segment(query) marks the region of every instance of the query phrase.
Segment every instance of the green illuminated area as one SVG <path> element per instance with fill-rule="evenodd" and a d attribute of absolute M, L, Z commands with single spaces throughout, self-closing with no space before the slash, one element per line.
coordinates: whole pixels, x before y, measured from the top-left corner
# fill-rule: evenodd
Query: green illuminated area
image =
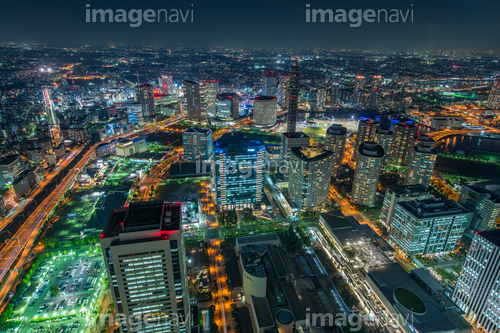
<path fill-rule="evenodd" d="M 411 291 L 405 288 L 396 288 L 394 291 L 394 296 L 397 301 L 403 306 L 409 310 L 420 314 L 424 313 L 426 309 L 424 304 L 420 298 Z"/>

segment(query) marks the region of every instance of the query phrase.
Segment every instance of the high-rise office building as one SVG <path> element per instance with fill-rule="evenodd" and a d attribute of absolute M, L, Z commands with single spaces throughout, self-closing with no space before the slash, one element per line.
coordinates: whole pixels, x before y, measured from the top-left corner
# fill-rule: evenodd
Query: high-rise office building
<path fill-rule="evenodd" d="M 265 71 L 267 72 L 263 72 L 262 83 L 262 95 L 265 96 L 276 96 L 277 94 L 277 84 L 278 80 L 277 73 L 272 71 Z"/>
<path fill-rule="evenodd" d="M 446 253 L 454 251 L 472 217 L 472 212 L 453 200 L 449 200 L 442 198 L 431 198 L 429 199 L 409 201 L 396 203 L 394 209 L 390 222 L 390 241 L 402 251 L 408 255 L 426 255 Z"/>
<path fill-rule="evenodd" d="M 159 79 L 159 86 L 162 93 L 168 95 L 173 95 L 174 93 L 174 88 L 173 84 L 172 77 L 171 75 L 162 75 Z"/>
<path fill-rule="evenodd" d="M 239 118 L 239 95 L 235 93 L 222 93 L 217 95 L 215 104 L 216 106 L 216 117 L 223 119 L 230 119 L 234 120 Z"/>
<path fill-rule="evenodd" d="M 490 230 L 476 233 L 473 239 L 463 266 L 452 297 L 452 300 L 465 312 L 466 318 L 469 322 L 475 324 L 478 329 L 483 332 L 500 332 L 500 230 Z"/>
<path fill-rule="evenodd" d="M 330 93 L 330 104 L 333 106 L 340 103 L 340 84 L 336 83 L 334 83 L 331 88 Z"/>
<path fill-rule="evenodd" d="M 364 91 L 365 77 L 363 76 L 357 76 L 355 83 L 353 95 L 353 108 L 359 109 L 363 108 L 364 104 Z"/>
<path fill-rule="evenodd" d="M 22 171 L 21 160 L 20 155 L 16 154 L 8 155 L 0 158 L 0 185 L 7 185 L 13 183 L 14 180 L 18 178 Z"/>
<path fill-rule="evenodd" d="M 405 173 L 405 185 L 409 185 L 420 184 L 427 188 L 430 184 L 437 156 L 437 152 L 433 149 L 434 143 L 433 139 L 426 135 L 419 135 L 417 139 L 416 144 L 411 151 Z"/>
<path fill-rule="evenodd" d="M 189 120 L 199 121 L 203 121 L 207 115 L 203 111 L 202 107 L 201 88 L 200 84 L 196 82 L 188 80 L 183 80 L 184 97 L 186 102 L 187 116 Z"/>
<path fill-rule="evenodd" d="M 384 129 L 379 126 L 376 130 L 376 142 L 380 145 L 381 145 L 384 150 L 384 156 L 382 169 L 384 172 L 388 164 L 389 159 L 391 155 L 394 137 L 394 136 L 393 132 L 387 129 Z"/>
<path fill-rule="evenodd" d="M 215 116 L 216 112 L 216 104 L 215 106 L 217 96 L 220 92 L 219 81 L 213 80 L 207 80 L 203 81 L 202 90 L 202 107 L 205 112 L 210 116 Z"/>
<path fill-rule="evenodd" d="M 357 204 L 370 207 L 374 207 L 378 185 L 380 175 L 383 161 L 384 151 L 382 147 L 374 142 L 364 142 L 359 146 L 358 159 L 354 176 L 351 198 L 352 201 Z"/>
<path fill-rule="evenodd" d="M 381 103 L 382 99 L 382 90 L 379 88 L 374 88 L 370 93 L 369 97 L 368 106 L 371 108 L 375 109 L 379 107 Z"/>
<path fill-rule="evenodd" d="M 487 103 L 487 107 L 494 110 L 500 110 L 500 79 L 497 83 L 496 82 L 492 88 L 491 88 Z"/>
<path fill-rule="evenodd" d="M 296 124 L 298 116 L 298 101 L 300 90 L 300 83 L 299 81 L 301 76 L 300 71 L 298 64 L 298 60 L 296 58 L 295 65 L 291 66 L 290 80 L 289 87 L 289 110 L 287 120 L 287 133 L 296 133 Z"/>
<path fill-rule="evenodd" d="M 422 200 L 430 198 L 431 194 L 427 188 L 419 184 L 415 185 L 401 186 L 388 187 L 385 194 L 380 217 L 380 221 L 389 229 L 392 216 L 394 209 L 396 203 L 401 202 L 416 200 Z"/>
<path fill-rule="evenodd" d="M 276 96 L 258 96 L 254 98 L 253 118 L 253 122 L 254 126 L 259 127 L 270 127 L 276 124 L 277 116 L 277 100 Z"/>
<path fill-rule="evenodd" d="M 332 124 L 327 130 L 326 134 L 325 145 L 325 150 L 333 152 L 333 156 L 332 175 L 333 177 L 337 176 L 344 157 L 346 141 L 347 139 L 347 129 L 339 124 Z"/>
<path fill-rule="evenodd" d="M 183 135 L 183 144 L 184 158 L 192 162 L 196 162 L 198 161 L 205 162 L 209 162 L 213 161 L 214 153 L 214 148 L 212 138 L 212 132 L 210 128 L 189 127 L 184 130 Z"/>
<path fill-rule="evenodd" d="M 182 215 L 180 203 L 168 203 L 161 201 L 131 203 L 127 208 L 114 210 L 108 220 L 100 237 L 100 241 L 116 312 L 121 320 L 119 327 L 121 332 L 170 332 L 175 333 L 190 332 L 190 307 L 186 274 L 184 241 L 182 235 Z M 156 318 L 149 322 L 148 318 Z M 141 325 L 137 327 L 139 320 Z"/>
<path fill-rule="evenodd" d="M 289 105 L 289 84 L 290 78 L 287 76 L 280 76 L 279 78 L 278 93 L 278 104 L 282 107 L 286 109 Z"/>
<path fill-rule="evenodd" d="M 394 141 L 391 154 L 389 161 L 389 165 L 393 167 L 399 167 L 407 165 L 410 153 L 412 151 L 415 144 L 415 138 L 417 134 L 417 128 L 415 125 L 404 122 L 398 122 L 394 128 Z"/>
<path fill-rule="evenodd" d="M 464 206 L 474 211 L 474 215 L 470 225 L 468 227 L 469 230 L 478 231 L 494 230 L 499 219 L 500 213 L 500 196 L 494 192 L 476 186 L 463 184 L 460 189 L 458 202 Z"/>
<path fill-rule="evenodd" d="M 377 120 L 370 118 L 362 118 L 358 125 L 358 130 L 354 146 L 354 156 L 357 157 L 360 145 L 365 142 L 376 142 L 377 137 L 376 132 L 379 126 L 379 122 Z"/>
<path fill-rule="evenodd" d="M 136 102 L 132 103 L 128 103 L 124 105 L 126 105 L 126 111 L 128 123 L 136 124 L 141 123 L 144 121 L 141 105 L 140 103 Z"/>
<path fill-rule="evenodd" d="M 136 87 L 136 99 L 141 105 L 142 114 L 144 119 L 148 119 L 149 120 L 153 118 L 156 112 L 155 110 L 154 95 L 154 87 L 148 84 L 144 84 Z"/>
<path fill-rule="evenodd" d="M 241 132 L 231 132 L 224 135 L 217 140 L 214 145 L 215 149 L 215 167 L 216 199 L 219 209 L 253 208 L 253 205 L 261 201 L 263 192 L 263 174 L 265 166 L 265 146 L 262 140 L 245 138 Z"/>
<path fill-rule="evenodd" d="M 288 189 L 290 197 L 300 212 L 308 211 L 316 208 L 323 204 L 328 198 L 333 158 L 333 152 L 324 150 L 320 148 L 310 147 L 297 148 L 291 148 L 291 153 L 289 169 L 289 185 Z"/>

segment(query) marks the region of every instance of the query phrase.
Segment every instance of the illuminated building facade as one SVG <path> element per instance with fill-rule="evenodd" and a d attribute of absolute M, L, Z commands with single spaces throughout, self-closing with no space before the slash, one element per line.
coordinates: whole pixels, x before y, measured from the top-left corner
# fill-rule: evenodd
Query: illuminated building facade
<path fill-rule="evenodd" d="M 215 167 L 216 201 L 220 209 L 227 210 L 238 208 L 253 208 L 253 205 L 261 201 L 263 193 L 263 173 L 265 166 L 265 146 L 262 140 L 245 138 L 242 133 L 236 132 L 231 132 L 224 135 L 216 141 L 214 145 L 215 151 Z"/>
<path fill-rule="evenodd" d="M 143 118 L 149 120 L 153 118 L 155 114 L 154 93 L 154 87 L 148 84 L 144 84 L 136 87 L 136 99 L 141 105 L 142 114 Z"/>
<path fill-rule="evenodd" d="M 277 100 L 276 96 L 257 96 L 254 100 L 253 118 L 253 122 L 254 126 L 259 127 L 270 127 L 276 124 L 277 114 Z"/>
<path fill-rule="evenodd" d="M 406 166 L 408 162 L 410 154 L 415 144 L 415 138 L 417 134 L 417 127 L 409 122 L 398 122 L 394 128 L 394 141 L 389 161 L 389 165 L 393 167 L 397 167 Z"/>
<path fill-rule="evenodd" d="M 325 202 L 328 198 L 333 158 L 333 152 L 313 147 L 308 147 L 298 148 L 291 148 L 290 164 L 289 167 L 289 184 L 288 191 L 292 200 L 297 207 L 299 211 L 304 212 L 316 208 Z"/>
<path fill-rule="evenodd" d="M 338 173 L 343 160 L 344 155 L 347 136 L 347 129 L 339 124 L 333 124 L 327 129 L 324 149 L 333 153 L 332 176 L 336 176 Z"/>
<path fill-rule="evenodd" d="M 360 145 L 358 152 L 358 159 L 355 171 L 351 195 L 351 199 L 354 203 L 365 206 L 371 207 L 375 207 L 375 202 L 379 179 L 383 161 L 384 151 L 382 147 L 374 142 L 365 142 Z"/>
<path fill-rule="evenodd" d="M 216 106 L 216 112 L 215 116 L 222 119 L 229 119 L 234 120 L 239 117 L 239 95 L 235 93 L 222 93 L 217 95 L 215 104 Z"/>
<path fill-rule="evenodd" d="M 457 249 L 457 243 L 462 237 L 466 227 L 469 223 L 472 217 L 472 212 L 455 201 L 442 198 L 431 198 L 429 199 L 409 201 L 396 203 L 390 223 L 391 228 L 390 233 L 390 242 L 397 247 L 407 255 L 427 255 L 448 253 Z"/>
<path fill-rule="evenodd" d="M 488 332 L 500 332 L 500 230 L 490 230 L 476 233 L 473 239 L 463 266 L 452 297 L 453 301 L 465 312 L 467 320 L 476 325 L 481 331 Z"/>
<path fill-rule="evenodd" d="M 184 242 L 182 235 L 182 215 L 180 203 L 167 203 L 162 201 L 132 203 L 126 208 L 114 210 L 106 224 L 100 238 L 100 242 L 117 316 L 125 315 L 119 326 L 121 332 L 166 332 L 177 333 L 190 332 L 188 289 L 186 275 Z M 142 324 L 139 329 L 135 324 L 140 319 Z M 154 315 L 155 320 L 146 321 Z"/>
<path fill-rule="evenodd" d="M 430 184 L 432 175 L 436 161 L 437 153 L 433 148 L 434 144 L 434 140 L 425 134 L 417 138 L 417 143 L 411 151 L 405 173 L 405 185 L 409 185 L 420 184 L 427 188 Z"/>
<path fill-rule="evenodd" d="M 190 127 L 185 129 L 183 133 L 183 142 L 184 158 L 192 162 L 200 160 L 203 162 L 213 161 L 214 149 L 212 138 L 212 133 L 211 129 L 207 128 Z"/>

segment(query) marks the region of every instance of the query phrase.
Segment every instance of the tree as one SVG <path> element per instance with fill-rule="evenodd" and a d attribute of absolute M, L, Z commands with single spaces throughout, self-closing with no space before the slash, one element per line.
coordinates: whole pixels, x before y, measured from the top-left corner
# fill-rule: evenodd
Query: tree
<path fill-rule="evenodd" d="M 59 295 L 60 291 L 60 290 L 57 286 L 53 285 L 49 287 L 51 288 L 49 289 L 52 294 L 52 295 L 57 296 Z"/>

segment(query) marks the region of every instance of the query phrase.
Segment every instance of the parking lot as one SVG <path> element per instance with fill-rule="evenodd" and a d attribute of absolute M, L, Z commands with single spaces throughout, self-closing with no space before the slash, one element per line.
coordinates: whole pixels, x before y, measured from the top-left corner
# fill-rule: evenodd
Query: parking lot
<path fill-rule="evenodd" d="M 31 284 L 19 301 L 12 319 L 25 322 L 21 329 L 21 333 L 40 333 L 53 332 L 70 333 L 85 332 L 85 325 L 89 316 L 96 313 L 98 307 L 99 291 L 104 285 L 105 268 L 104 268 L 101 254 L 95 254 L 82 252 L 77 254 L 60 255 L 44 260 L 31 279 Z M 3 332 L 9 332 L 8 328 Z"/>

